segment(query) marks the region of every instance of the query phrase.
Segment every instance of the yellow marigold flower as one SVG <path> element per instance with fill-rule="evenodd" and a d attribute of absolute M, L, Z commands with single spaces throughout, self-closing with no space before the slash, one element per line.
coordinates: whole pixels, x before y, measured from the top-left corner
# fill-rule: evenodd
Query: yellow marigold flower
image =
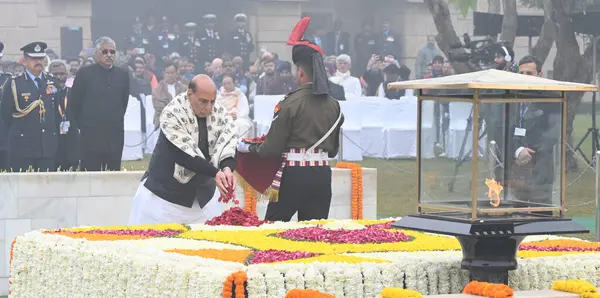
<path fill-rule="evenodd" d="M 585 294 L 598 294 L 598 289 L 594 285 L 589 282 L 582 280 L 558 280 L 553 282 L 551 289 L 557 291 L 567 292 L 572 293 L 579 294 L 583 296 Z M 587 296 L 590 297 L 595 297 L 593 296 Z"/>
<path fill-rule="evenodd" d="M 380 298 L 421 298 L 424 296 L 417 291 L 405 289 L 399 288 L 384 288 L 379 297 Z"/>

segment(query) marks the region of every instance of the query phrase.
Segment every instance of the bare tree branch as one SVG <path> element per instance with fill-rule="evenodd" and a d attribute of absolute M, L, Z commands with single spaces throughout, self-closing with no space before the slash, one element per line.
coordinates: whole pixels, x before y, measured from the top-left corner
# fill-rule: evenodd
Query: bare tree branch
<path fill-rule="evenodd" d="M 540 59 L 543 64 L 547 58 L 556 38 L 557 30 L 557 24 L 554 19 L 554 13 L 552 1 L 544 1 L 544 11 L 545 21 L 541 29 L 541 33 L 532 49 L 530 54 L 535 56 Z"/>
<path fill-rule="evenodd" d="M 445 53 L 446 57 L 450 57 L 449 53 L 453 45 L 462 44 L 453 26 L 447 1 L 443 0 L 424 0 L 425 4 L 428 6 L 438 32 L 436 39 L 438 47 Z M 456 73 L 464 73 L 476 70 L 473 67 L 466 63 L 453 62 L 452 64 Z M 457 52 L 461 50 L 453 50 Z"/>
<path fill-rule="evenodd" d="M 517 19 L 518 15 L 517 10 L 517 4 L 516 0 L 503 0 L 503 12 L 504 10 L 502 28 L 500 36 L 500 40 L 508 42 L 514 45 L 517 29 L 518 23 Z"/>

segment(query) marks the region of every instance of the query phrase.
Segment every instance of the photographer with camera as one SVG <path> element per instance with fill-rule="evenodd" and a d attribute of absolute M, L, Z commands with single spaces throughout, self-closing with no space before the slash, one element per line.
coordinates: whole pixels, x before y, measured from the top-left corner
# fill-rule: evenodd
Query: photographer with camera
<path fill-rule="evenodd" d="M 512 48 L 508 43 L 501 42 L 496 45 L 497 47 L 494 61 L 496 64 L 496 69 L 501 70 L 517 73 L 520 68 L 514 63 L 515 57 L 514 52 Z"/>

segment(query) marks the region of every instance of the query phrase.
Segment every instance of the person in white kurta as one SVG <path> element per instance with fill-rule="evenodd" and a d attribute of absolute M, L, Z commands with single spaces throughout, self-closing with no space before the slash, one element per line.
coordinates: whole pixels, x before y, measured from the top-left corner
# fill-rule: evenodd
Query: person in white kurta
<path fill-rule="evenodd" d="M 249 116 L 249 109 L 248 100 L 244 93 L 239 88 L 235 87 L 234 81 L 232 77 L 227 75 L 223 77 L 222 86 L 219 90 L 217 100 L 221 105 L 225 107 L 232 116 L 235 122 L 238 132 L 238 137 L 241 138 L 250 137 L 253 133 L 253 124 Z"/>
<path fill-rule="evenodd" d="M 336 65 L 337 71 L 330 79 L 331 82 L 344 87 L 345 95 L 346 99 L 360 97 L 362 96 L 362 86 L 359 79 L 356 77 L 351 76 L 350 70 L 351 66 L 351 59 L 349 55 L 344 54 L 336 57 Z"/>

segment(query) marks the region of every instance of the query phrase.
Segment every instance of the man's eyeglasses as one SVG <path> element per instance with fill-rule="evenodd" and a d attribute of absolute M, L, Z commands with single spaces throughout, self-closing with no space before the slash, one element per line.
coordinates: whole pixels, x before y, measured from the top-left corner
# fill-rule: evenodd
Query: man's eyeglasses
<path fill-rule="evenodd" d="M 109 53 L 113 55 L 116 53 L 116 50 L 111 50 L 105 49 L 100 52 L 104 55 L 110 54 Z"/>

